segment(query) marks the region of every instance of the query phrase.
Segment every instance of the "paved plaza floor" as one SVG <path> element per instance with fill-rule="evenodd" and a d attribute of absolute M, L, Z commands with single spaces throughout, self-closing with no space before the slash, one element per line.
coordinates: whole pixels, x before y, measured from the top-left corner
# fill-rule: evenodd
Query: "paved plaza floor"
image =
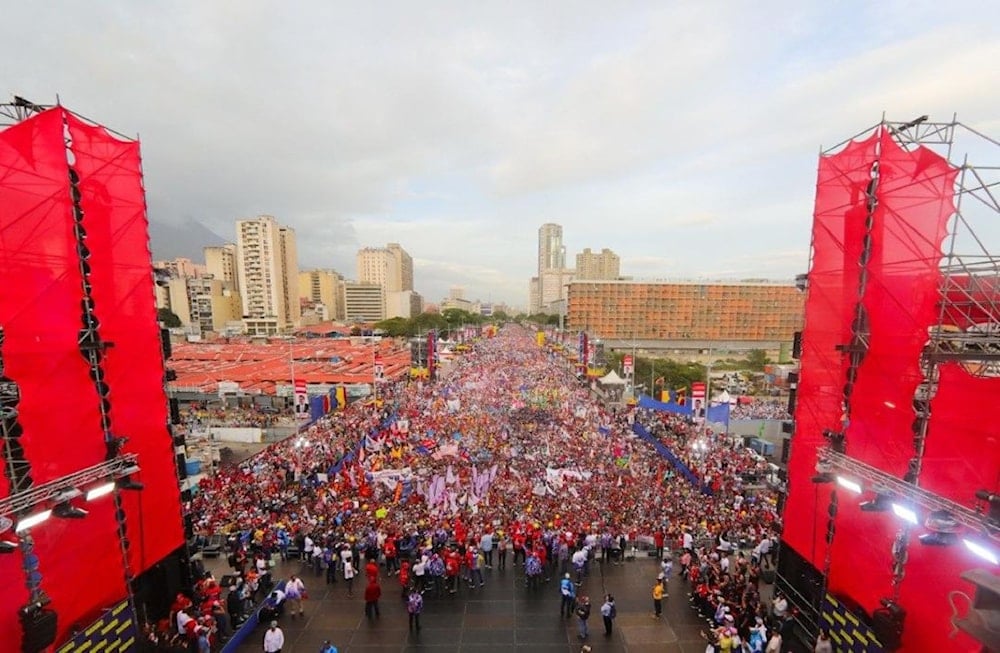
<path fill-rule="evenodd" d="M 689 606 L 686 586 L 676 576 L 671 581 L 662 619 L 654 619 L 651 591 L 659 570 L 655 560 L 641 555 L 634 560 L 612 565 L 594 563 L 577 594 L 590 596 L 592 609 L 587 640 L 578 639 L 576 617 L 569 619 L 559 617 L 560 601 L 557 577 L 533 593 L 525 587 L 523 568 L 513 568 L 485 570 L 486 587 L 470 589 L 463 583 L 456 594 L 438 598 L 426 593 L 421 632 L 409 632 L 408 619 L 397 578 L 382 576 L 381 618 L 371 621 L 364 617 L 363 577 L 355 579 L 354 598 L 348 598 L 345 583 L 325 584 L 325 578 L 302 574 L 309 593 L 304 618 L 292 620 L 287 613 L 279 620 L 287 641 L 282 653 L 317 653 L 324 639 L 333 642 L 341 653 L 426 651 L 432 653 L 460 651 L 472 653 L 505 652 L 578 653 L 585 643 L 595 652 L 660 653 L 704 653 L 705 643 L 698 634 L 707 625 Z M 599 609 L 606 592 L 615 595 L 617 610 L 613 636 L 605 637 Z M 256 653 L 262 650 L 263 625 L 237 650 Z M 279 578 L 300 571 L 298 562 L 283 563 L 274 571 Z M 216 569 L 216 578 L 224 570 Z"/>

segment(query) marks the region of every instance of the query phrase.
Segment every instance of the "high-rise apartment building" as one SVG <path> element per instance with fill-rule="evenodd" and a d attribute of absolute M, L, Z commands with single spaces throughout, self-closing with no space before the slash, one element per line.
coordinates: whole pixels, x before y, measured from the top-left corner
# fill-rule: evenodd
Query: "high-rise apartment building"
<path fill-rule="evenodd" d="M 609 249 L 603 248 L 600 253 L 593 253 L 590 248 L 585 248 L 582 252 L 576 255 L 576 263 L 575 280 L 614 280 L 620 277 L 620 257 Z"/>
<path fill-rule="evenodd" d="M 231 283 L 207 276 L 170 279 L 167 287 L 168 307 L 180 320 L 182 325 L 191 331 L 203 335 L 210 332 L 221 333 L 228 325 L 241 319 L 242 304 L 239 293 L 235 291 Z"/>
<path fill-rule="evenodd" d="M 411 256 L 397 243 L 388 243 L 386 247 L 393 255 L 396 260 L 396 267 L 398 271 L 400 288 L 401 291 L 412 291 L 414 287 L 413 261 Z"/>
<path fill-rule="evenodd" d="M 156 261 L 152 264 L 154 268 L 166 271 L 171 278 L 184 278 L 201 276 L 206 270 L 206 266 L 195 263 L 187 258 L 179 257 L 171 260 Z"/>
<path fill-rule="evenodd" d="M 220 246 L 204 247 L 204 252 L 206 273 L 216 279 L 230 283 L 235 290 L 239 291 L 239 284 L 236 259 L 236 245 L 231 243 Z"/>
<path fill-rule="evenodd" d="M 298 324 L 300 315 L 297 254 L 294 230 L 278 224 L 274 217 L 263 215 L 254 219 L 237 221 L 236 265 L 242 299 L 244 317 L 259 320 L 264 318 L 273 319 L 277 329 L 283 331 L 289 330 Z"/>
<path fill-rule="evenodd" d="M 381 286 L 386 303 L 383 307 L 383 313 L 388 317 L 406 317 L 405 313 L 409 310 L 409 299 L 399 300 L 398 293 L 413 291 L 413 266 L 412 257 L 397 243 L 389 243 L 385 248 L 370 247 L 359 250 L 357 256 L 357 276 L 359 284 L 373 284 Z"/>
<path fill-rule="evenodd" d="M 804 309 L 804 295 L 792 283 L 748 282 L 661 282 L 626 281 L 578 281 L 569 284 L 567 328 L 585 330 L 604 339 L 673 341 L 680 349 L 684 342 L 741 341 L 778 343 L 791 342 L 794 332 L 802 328 Z"/>
<path fill-rule="evenodd" d="M 330 318 L 336 320 L 345 320 L 343 293 L 344 278 L 334 270 L 311 270 L 299 272 L 299 296 L 313 305 L 321 304 L 325 307 Z"/>

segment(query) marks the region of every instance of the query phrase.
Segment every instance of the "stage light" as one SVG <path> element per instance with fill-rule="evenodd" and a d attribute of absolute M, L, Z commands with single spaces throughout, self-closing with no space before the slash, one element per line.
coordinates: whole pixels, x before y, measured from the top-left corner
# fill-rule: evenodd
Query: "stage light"
<path fill-rule="evenodd" d="M 52 512 L 55 517 L 63 519 L 80 519 L 85 518 L 88 514 L 87 510 L 74 506 L 67 502 L 56 504 Z"/>
<path fill-rule="evenodd" d="M 949 546 L 957 542 L 957 536 L 955 533 L 945 532 L 930 532 L 932 533 L 921 534 L 918 538 L 921 544 L 932 546 Z"/>
<path fill-rule="evenodd" d="M 0 540 L 0 554 L 8 553 L 12 553 L 19 548 L 17 543 L 12 541 L 4 540 Z"/>
<path fill-rule="evenodd" d="M 117 487 L 122 490 L 139 491 L 143 490 L 145 486 L 143 483 L 127 478 L 122 478 L 117 481 Z"/>
<path fill-rule="evenodd" d="M 108 494 L 112 492 L 115 487 L 115 483 L 106 483 L 89 490 L 86 494 L 86 500 L 90 501 Z"/>
<path fill-rule="evenodd" d="M 861 484 L 853 480 L 841 476 L 837 476 L 836 481 L 838 485 L 855 493 L 861 494 L 863 490 Z"/>
<path fill-rule="evenodd" d="M 877 493 L 874 499 L 862 502 L 858 505 L 862 511 L 869 512 L 884 512 L 890 509 L 891 495 L 884 493 Z"/>
<path fill-rule="evenodd" d="M 940 533 L 955 533 L 960 530 L 961 526 L 956 518 L 950 511 L 941 509 L 931 512 L 925 520 L 923 525 L 930 531 Z"/>
<path fill-rule="evenodd" d="M 61 491 L 52 497 L 53 502 L 58 504 L 65 503 L 82 496 L 82 492 L 79 489 L 73 488 Z"/>
<path fill-rule="evenodd" d="M 128 476 L 132 474 L 138 473 L 140 470 L 140 466 L 133 464 L 123 469 L 118 473 L 119 477 L 123 477 Z"/>
<path fill-rule="evenodd" d="M 113 436 L 105 440 L 106 448 L 106 459 L 111 460 L 118 457 L 125 444 L 128 442 L 128 438 L 123 436 Z"/>
<path fill-rule="evenodd" d="M 52 510 L 44 510 L 40 512 L 26 517 L 18 522 L 14 532 L 20 532 L 31 528 L 38 525 L 47 520 L 52 516 Z"/>
<path fill-rule="evenodd" d="M 893 513 L 901 519 L 913 525 L 918 525 L 918 518 L 916 513 L 912 508 L 893 502 L 891 505 Z"/>
<path fill-rule="evenodd" d="M 974 540 L 963 538 L 963 542 L 967 549 L 979 557 L 989 562 L 994 565 L 1000 566 L 1000 560 L 992 550 Z"/>

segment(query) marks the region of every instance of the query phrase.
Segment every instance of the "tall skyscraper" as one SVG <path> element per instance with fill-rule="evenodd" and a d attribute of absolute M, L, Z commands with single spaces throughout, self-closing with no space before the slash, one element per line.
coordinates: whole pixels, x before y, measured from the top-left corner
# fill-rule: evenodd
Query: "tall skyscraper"
<path fill-rule="evenodd" d="M 540 279 L 544 271 L 548 270 L 565 268 L 565 247 L 562 242 L 563 232 L 561 224 L 545 223 L 538 230 L 538 275 Z"/>
<path fill-rule="evenodd" d="M 294 230 L 278 224 L 273 216 L 262 215 L 254 219 L 237 221 L 236 267 L 245 318 L 253 318 L 258 325 L 262 321 L 273 320 L 276 331 L 286 331 L 297 325 L 300 315 L 298 287 L 298 264 Z"/>
<path fill-rule="evenodd" d="M 206 270 L 209 275 L 218 280 L 230 283 L 233 289 L 238 291 L 239 287 L 236 260 L 236 244 L 228 243 L 222 246 L 204 247 L 204 253 Z"/>
<path fill-rule="evenodd" d="M 620 257 L 611 250 L 604 247 L 600 253 L 593 253 L 590 248 L 585 248 L 582 253 L 576 254 L 576 280 L 617 280 L 620 276 Z"/>
<path fill-rule="evenodd" d="M 566 268 L 566 251 L 562 241 L 563 232 L 561 224 L 547 223 L 538 228 L 537 293 L 531 292 L 529 298 L 531 302 L 530 309 L 533 314 L 550 310 L 551 304 L 565 298 L 565 284 L 572 280 L 575 271 Z"/>

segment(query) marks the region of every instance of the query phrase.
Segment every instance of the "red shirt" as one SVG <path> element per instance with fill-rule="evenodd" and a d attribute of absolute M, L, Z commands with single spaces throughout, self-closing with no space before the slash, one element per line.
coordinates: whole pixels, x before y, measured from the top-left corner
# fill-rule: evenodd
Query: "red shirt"
<path fill-rule="evenodd" d="M 370 602 L 379 600 L 381 593 L 381 588 L 379 584 L 372 582 L 374 583 L 369 583 L 365 590 L 364 596 L 365 602 Z"/>

